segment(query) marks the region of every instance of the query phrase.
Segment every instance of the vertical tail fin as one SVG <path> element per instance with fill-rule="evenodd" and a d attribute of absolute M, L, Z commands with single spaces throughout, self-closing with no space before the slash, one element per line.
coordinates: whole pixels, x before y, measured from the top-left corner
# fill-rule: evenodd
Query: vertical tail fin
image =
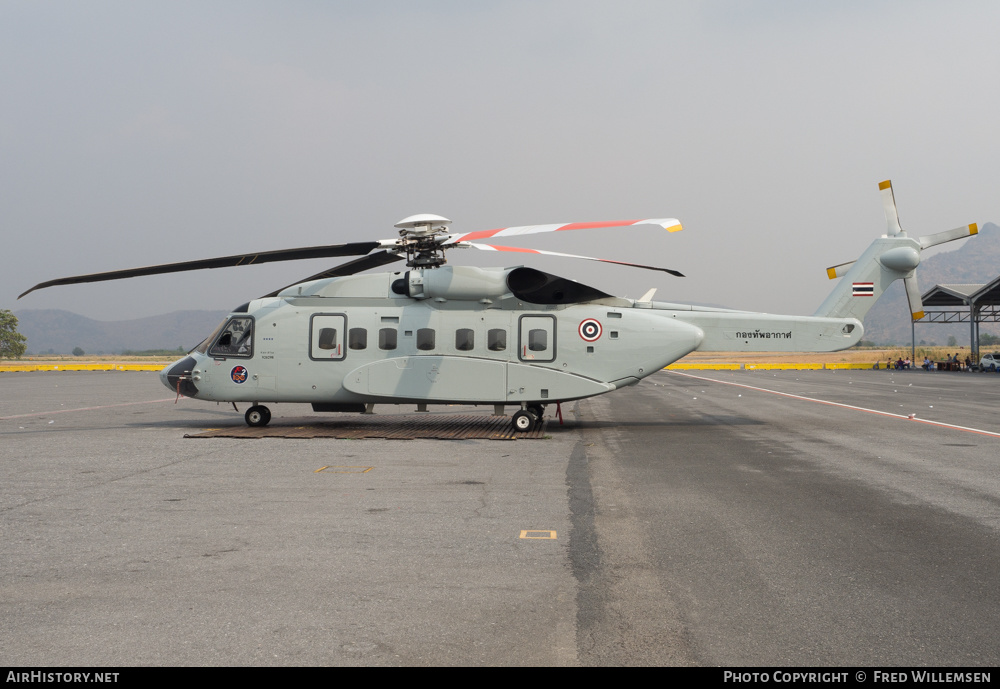
<path fill-rule="evenodd" d="M 920 262 L 921 251 L 931 246 L 977 234 L 979 228 L 974 224 L 914 239 L 907 236 L 900 226 L 890 180 L 880 183 L 887 226 L 887 233 L 874 241 L 858 260 L 826 269 L 829 279 L 845 278 L 831 293 L 816 312 L 815 316 L 838 317 L 853 317 L 861 320 L 882 293 L 897 279 L 904 279 L 912 320 L 923 318 L 923 308 L 915 271 Z"/>

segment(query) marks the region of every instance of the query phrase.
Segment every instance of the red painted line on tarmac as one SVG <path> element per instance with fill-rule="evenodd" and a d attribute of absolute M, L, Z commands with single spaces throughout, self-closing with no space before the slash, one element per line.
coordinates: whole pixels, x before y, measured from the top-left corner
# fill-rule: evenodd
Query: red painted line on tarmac
<path fill-rule="evenodd" d="M 732 382 L 718 380 L 675 371 L 667 371 L 670 373 L 699 380 L 734 386 L 800 400 L 806 401 L 884 416 L 902 420 L 913 421 L 929 425 L 963 431 L 991 437 L 1000 438 L 1000 433 L 934 421 L 893 413 L 813 398 Z"/>
<path fill-rule="evenodd" d="M 30 417 L 43 416 L 64 413 L 104 409 L 127 406 L 132 406 L 142 404 L 150 404 L 174 401 L 174 398 L 165 398 L 167 399 L 154 400 L 139 402 L 114 404 L 81 408 L 68 409 L 44 412 L 24 414 L 0 417 L 0 420 L 5 420 Z"/>

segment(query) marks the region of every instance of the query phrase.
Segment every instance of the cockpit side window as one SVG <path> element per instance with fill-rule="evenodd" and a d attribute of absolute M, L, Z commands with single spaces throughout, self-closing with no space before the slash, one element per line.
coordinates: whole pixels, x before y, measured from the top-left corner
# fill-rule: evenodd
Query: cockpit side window
<path fill-rule="evenodd" d="M 253 357 L 253 317 L 235 317 L 228 320 L 207 353 L 211 356 L 249 358 Z"/>

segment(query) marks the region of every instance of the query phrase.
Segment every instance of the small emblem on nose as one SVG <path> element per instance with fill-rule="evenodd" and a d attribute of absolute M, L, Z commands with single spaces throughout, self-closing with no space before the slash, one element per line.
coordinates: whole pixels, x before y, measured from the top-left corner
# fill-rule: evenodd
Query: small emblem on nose
<path fill-rule="evenodd" d="M 245 367 L 241 365 L 237 365 L 232 369 L 231 374 L 231 378 L 235 383 L 240 384 L 244 383 L 247 379 L 248 375 L 248 371 Z"/>

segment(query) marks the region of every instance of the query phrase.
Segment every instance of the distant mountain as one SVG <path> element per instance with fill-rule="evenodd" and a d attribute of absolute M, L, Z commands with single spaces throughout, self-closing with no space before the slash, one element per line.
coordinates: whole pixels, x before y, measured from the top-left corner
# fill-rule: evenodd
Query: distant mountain
<path fill-rule="evenodd" d="M 960 249 L 936 255 L 921 261 L 916 273 L 922 295 L 938 284 L 976 284 L 989 282 L 1000 275 L 1000 226 L 987 222 L 980 230 L 978 235 L 968 239 Z M 865 333 L 864 339 L 880 344 L 908 344 L 911 340 L 911 329 L 908 306 L 902 281 L 896 281 L 871 309 L 864 320 Z M 917 342 L 923 341 L 945 345 L 950 335 L 954 335 L 959 345 L 968 346 L 970 338 L 969 324 L 926 324 L 918 323 L 915 330 Z M 1000 334 L 1000 324 L 985 324 L 980 325 L 980 334 Z"/>
<path fill-rule="evenodd" d="M 133 320 L 107 322 L 94 320 L 64 310 L 24 310 L 15 312 L 18 322 L 18 331 L 27 338 L 27 353 L 32 354 L 70 354 L 78 346 L 88 354 L 116 354 L 126 350 L 175 349 L 179 347 L 187 350 L 197 345 L 217 327 L 228 313 L 220 311 L 178 311 L 163 315 Z"/>

